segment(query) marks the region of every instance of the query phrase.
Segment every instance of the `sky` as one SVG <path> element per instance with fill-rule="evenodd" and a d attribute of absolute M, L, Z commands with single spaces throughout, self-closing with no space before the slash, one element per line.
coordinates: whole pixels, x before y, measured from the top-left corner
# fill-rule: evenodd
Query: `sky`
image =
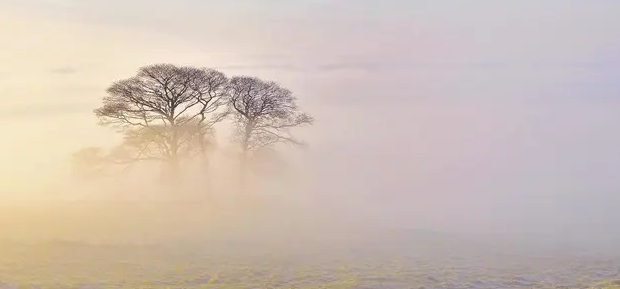
<path fill-rule="evenodd" d="M 409 226 L 458 229 L 547 231 L 551 228 L 574 232 L 601 231 L 620 225 L 620 133 L 620 40 L 618 36 L 620 2 L 608 0 L 531 0 L 509 1 L 477 0 L 438 1 L 372 0 L 211 0 L 145 1 L 0 0 L 0 98 L 0 127 L 5 134 L 0 145 L 0 181 L 11 186 L 7 195 L 43 186 L 53 187 L 68 177 L 66 161 L 71 152 L 84 146 L 112 143 L 112 133 L 98 126 L 92 114 L 111 81 L 131 76 L 140 66 L 160 62 L 215 67 L 230 75 L 249 74 L 277 81 L 295 92 L 302 106 L 316 117 L 316 124 L 304 134 L 311 145 L 300 161 L 309 179 L 309 190 L 325 207 L 344 208 L 380 222 Z"/>

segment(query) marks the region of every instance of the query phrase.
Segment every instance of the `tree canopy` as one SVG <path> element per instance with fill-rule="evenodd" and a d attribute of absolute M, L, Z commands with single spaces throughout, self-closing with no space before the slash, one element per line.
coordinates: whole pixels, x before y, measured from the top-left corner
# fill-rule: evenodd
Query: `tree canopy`
<path fill-rule="evenodd" d="M 122 141 L 116 146 L 108 150 L 95 147 L 86 148 L 74 154 L 74 166 L 85 175 L 91 175 L 113 166 L 128 168 L 137 162 L 148 161 L 161 163 L 164 180 L 178 182 L 182 180 L 182 161 L 199 158 L 203 161 L 204 175 L 208 174 L 208 151 L 215 149 L 215 133 L 217 125 L 227 120 L 234 128 L 233 139 L 238 143 L 240 175 L 246 175 L 247 163 L 253 159 L 260 160 L 270 155 L 275 156 L 276 144 L 303 145 L 303 141 L 291 135 L 291 128 L 313 124 L 313 118 L 298 107 L 296 98 L 291 91 L 274 82 L 247 76 L 236 76 L 229 78 L 223 73 L 215 69 L 167 64 L 155 64 L 140 68 L 134 76 L 114 82 L 106 91 L 107 95 L 102 100 L 102 105 L 94 111 L 101 125 L 112 128 L 122 136 Z"/>

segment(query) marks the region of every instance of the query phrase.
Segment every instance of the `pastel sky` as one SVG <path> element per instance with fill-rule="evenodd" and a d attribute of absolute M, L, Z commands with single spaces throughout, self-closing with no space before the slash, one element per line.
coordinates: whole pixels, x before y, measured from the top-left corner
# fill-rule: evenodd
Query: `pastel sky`
<path fill-rule="evenodd" d="M 141 65 L 160 62 L 216 67 L 229 74 L 250 74 L 276 80 L 293 90 L 318 121 L 306 137 L 312 145 L 303 161 L 315 182 L 313 189 L 324 200 L 336 200 L 376 218 L 427 226 L 476 225 L 495 228 L 520 226 L 594 228 L 620 225 L 620 101 L 620 2 L 611 0 L 530 0 L 508 1 L 484 0 L 425 1 L 405 0 L 196 0 L 154 1 L 0 0 L 0 127 L 5 134 L 0 145 L 1 181 L 17 188 L 30 188 L 34 171 L 42 182 L 52 184 L 60 180 L 68 153 L 85 145 L 105 143 L 112 134 L 98 127 L 91 113 L 112 81 L 132 75 Z"/>

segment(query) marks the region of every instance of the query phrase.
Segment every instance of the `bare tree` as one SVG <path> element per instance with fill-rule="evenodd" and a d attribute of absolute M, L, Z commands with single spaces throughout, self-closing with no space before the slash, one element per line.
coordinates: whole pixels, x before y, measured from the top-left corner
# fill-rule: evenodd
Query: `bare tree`
<path fill-rule="evenodd" d="M 313 124 L 313 118 L 299 109 L 297 100 L 291 91 L 272 81 L 264 81 L 255 77 L 238 76 L 231 79 L 227 87 L 227 92 L 230 99 L 229 103 L 236 127 L 236 138 L 240 145 L 240 179 L 241 191 L 245 190 L 247 179 L 248 163 L 256 152 L 273 149 L 275 145 L 280 143 L 299 146 L 304 146 L 304 142 L 292 136 L 290 132 L 291 128 Z"/>
<path fill-rule="evenodd" d="M 122 164 L 132 164 L 139 161 L 151 160 L 161 162 L 168 169 L 166 173 L 168 181 L 178 181 L 180 160 L 198 153 L 206 160 L 206 149 L 212 141 L 211 137 L 214 124 L 224 119 L 227 114 L 219 109 L 225 106 L 224 93 L 228 80 L 224 74 L 216 70 L 203 68 L 181 67 L 170 64 L 157 64 L 140 68 L 137 74 L 133 77 L 115 82 L 107 90 L 108 96 L 103 98 L 103 105 L 94 111 L 101 124 L 115 128 L 124 135 L 124 140 L 109 156 L 109 163 Z"/>

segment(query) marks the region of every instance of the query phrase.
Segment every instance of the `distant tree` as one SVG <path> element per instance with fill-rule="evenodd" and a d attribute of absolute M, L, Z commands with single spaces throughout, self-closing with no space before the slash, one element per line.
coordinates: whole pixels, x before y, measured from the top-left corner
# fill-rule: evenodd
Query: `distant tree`
<path fill-rule="evenodd" d="M 102 125 L 117 129 L 124 137 L 123 142 L 105 157 L 103 163 L 110 164 L 124 164 L 129 165 L 141 161 L 157 161 L 164 165 L 165 180 L 179 181 L 180 160 L 192 156 L 201 155 L 205 165 L 207 160 L 206 151 L 212 142 L 213 126 L 225 118 L 226 112 L 219 109 L 225 107 L 225 90 L 228 80 L 224 74 L 214 69 L 175 66 L 171 64 L 157 64 L 140 68 L 135 76 L 115 82 L 107 90 L 108 95 L 104 97 L 102 106 L 94 111 Z M 89 152 L 82 152 L 82 156 L 87 156 Z"/>
<path fill-rule="evenodd" d="M 239 76 L 231 78 L 227 86 L 227 91 L 230 109 L 233 116 L 236 130 L 234 135 L 240 146 L 240 180 L 241 190 L 245 191 L 248 169 L 248 163 L 255 156 L 264 156 L 266 150 L 273 150 L 275 145 L 279 143 L 298 146 L 304 145 L 303 141 L 292 136 L 290 131 L 292 128 L 313 124 L 313 118 L 298 107 L 296 98 L 291 91 L 272 81 L 264 81 L 255 77 Z"/>
<path fill-rule="evenodd" d="M 82 178 L 90 178 L 94 177 L 101 176 L 102 173 L 107 160 L 106 152 L 102 148 L 96 147 L 88 147 L 80 150 L 72 154 L 72 161 L 74 172 L 74 174 Z"/>

